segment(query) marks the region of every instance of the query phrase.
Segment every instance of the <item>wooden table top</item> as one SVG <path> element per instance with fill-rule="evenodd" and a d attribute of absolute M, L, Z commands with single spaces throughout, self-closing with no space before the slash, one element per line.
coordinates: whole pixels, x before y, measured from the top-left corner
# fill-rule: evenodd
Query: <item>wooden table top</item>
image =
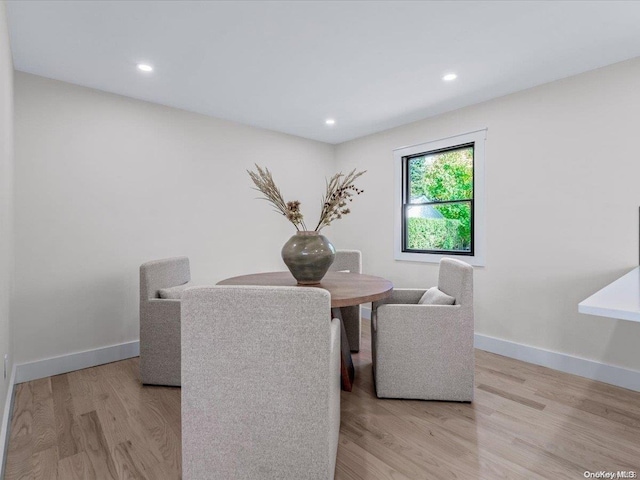
<path fill-rule="evenodd" d="M 332 308 L 357 305 L 382 299 L 389 295 L 393 289 L 393 283 L 383 278 L 371 275 L 343 272 L 328 272 L 318 285 L 299 285 L 303 287 L 322 288 L 330 291 Z M 230 278 L 220 281 L 217 285 L 250 285 L 273 286 L 299 286 L 293 276 L 287 271 L 244 275 Z"/>

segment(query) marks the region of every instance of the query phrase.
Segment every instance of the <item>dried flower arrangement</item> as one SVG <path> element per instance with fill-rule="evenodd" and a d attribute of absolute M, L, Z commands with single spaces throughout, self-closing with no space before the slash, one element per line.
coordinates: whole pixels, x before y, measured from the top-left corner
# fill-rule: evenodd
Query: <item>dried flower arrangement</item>
<path fill-rule="evenodd" d="M 367 171 L 358 172 L 354 169 L 349 174 L 336 173 L 326 183 L 326 190 L 322 200 L 322 207 L 319 220 L 314 230 L 318 232 L 323 228 L 330 225 L 332 221 L 339 219 L 351 212 L 347 204 L 353 201 L 353 196 L 362 194 L 363 190 L 357 188 L 353 182 Z M 285 202 L 279 189 L 273 180 L 271 172 L 266 168 L 262 168 L 256 164 L 257 172 L 247 171 L 255 185 L 255 190 L 259 191 L 264 195 L 263 199 L 271 203 L 275 208 L 276 212 L 286 217 L 295 227 L 299 231 L 308 231 L 307 227 L 300 209 L 300 201 Z"/>

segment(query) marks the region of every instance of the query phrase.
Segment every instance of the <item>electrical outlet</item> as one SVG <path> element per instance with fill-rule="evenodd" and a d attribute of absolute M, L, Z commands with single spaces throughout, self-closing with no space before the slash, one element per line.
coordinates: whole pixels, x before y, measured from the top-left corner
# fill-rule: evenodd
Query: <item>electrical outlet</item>
<path fill-rule="evenodd" d="M 8 358 L 8 354 L 5 354 L 4 357 L 4 362 L 3 371 L 4 379 L 8 378 L 7 377 L 7 372 Z"/>

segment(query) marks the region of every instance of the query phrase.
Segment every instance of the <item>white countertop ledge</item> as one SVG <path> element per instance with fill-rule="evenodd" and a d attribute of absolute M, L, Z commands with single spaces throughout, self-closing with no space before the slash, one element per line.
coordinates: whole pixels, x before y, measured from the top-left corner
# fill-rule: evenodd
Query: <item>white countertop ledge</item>
<path fill-rule="evenodd" d="M 632 321 L 640 322 L 640 267 L 637 267 L 620 278 L 579 303 L 578 310 L 581 313 Z"/>

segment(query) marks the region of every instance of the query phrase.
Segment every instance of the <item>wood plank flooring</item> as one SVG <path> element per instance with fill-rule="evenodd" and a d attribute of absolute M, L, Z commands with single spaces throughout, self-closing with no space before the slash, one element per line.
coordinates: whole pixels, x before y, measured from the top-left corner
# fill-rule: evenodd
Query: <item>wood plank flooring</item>
<path fill-rule="evenodd" d="M 356 380 L 352 393 L 342 392 L 342 421 L 335 478 L 342 480 L 377 479 L 583 479 L 585 471 L 633 471 L 640 476 L 640 393 L 630 391 L 477 350 L 475 401 L 471 404 L 376 399 L 373 388 L 370 350 L 366 348 L 354 356 Z M 6 480 L 23 479 L 127 479 L 168 480 L 181 478 L 180 388 L 144 387 L 139 383 L 138 358 L 17 385 L 6 470 Z M 364 322 L 363 345 L 370 345 L 368 324 Z"/>

